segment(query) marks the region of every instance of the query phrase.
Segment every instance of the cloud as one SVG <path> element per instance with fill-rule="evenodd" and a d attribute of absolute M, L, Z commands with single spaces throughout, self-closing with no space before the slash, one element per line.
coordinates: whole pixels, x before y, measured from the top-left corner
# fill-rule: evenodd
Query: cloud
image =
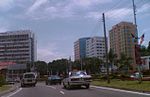
<path fill-rule="evenodd" d="M 28 9 L 28 13 L 31 13 L 35 11 L 43 5 L 47 3 L 49 1 L 47 0 L 36 0 L 30 8 Z"/>
<path fill-rule="evenodd" d="M 143 5 L 142 6 L 142 7 L 138 9 L 137 10 L 138 13 L 142 13 L 150 10 L 150 4 L 145 4 Z"/>
<path fill-rule="evenodd" d="M 53 1 L 43 0 L 37 0 L 27 9 L 26 16 L 31 18 L 32 19 L 48 19 L 61 18 L 76 17 L 81 16 L 81 17 L 85 15 L 84 13 L 88 12 L 87 11 L 87 10 L 91 10 L 95 8 L 95 5 L 107 3 L 113 1 L 111 0 L 67 0 L 59 1 L 51 0 Z"/>
<path fill-rule="evenodd" d="M 58 52 L 57 47 L 55 44 L 51 44 L 49 45 L 45 46 L 47 47 L 39 47 L 37 50 L 38 61 L 39 60 L 40 60 L 48 62 L 52 61 L 52 60 L 64 58 L 65 55 L 61 54 L 63 53 Z"/>
<path fill-rule="evenodd" d="M 7 11 L 13 7 L 14 1 L 15 0 L 0 0 L 0 11 Z"/>
<path fill-rule="evenodd" d="M 106 13 L 106 17 L 109 18 L 116 19 L 120 18 L 124 18 L 132 13 L 132 9 L 126 8 L 119 8 L 121 9 L 117 9 L 111 10 Z"/>

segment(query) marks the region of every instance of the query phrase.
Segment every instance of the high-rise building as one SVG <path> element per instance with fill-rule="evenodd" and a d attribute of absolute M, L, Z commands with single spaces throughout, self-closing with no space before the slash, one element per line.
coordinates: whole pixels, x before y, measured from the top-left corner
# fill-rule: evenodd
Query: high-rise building
<path fill-rule="evenodd" d="M 86 57 L 86 40 L 90 38 L 88 37 L 84 38 L 82 38 L 78 39 L 75 43 L 74 41 L 74 54 L 75 60 L 79 60 Z"/>
<path fill-rule="evenodd" d="M 105 38 L 103 37 L 92 37 L 86 41 L 86 57 L 96 57 L 100 59 L 104 60 L 105 52 L 106 51 L 105 48 Z"/>
<path fill-rule="evenodd" d="M 36 61 L 36 52 L 37 54 L 36 49 L 37 49 L 36 47 L 36 43 L 34 34 L 29 30 L 22 30 L 18 31 L 12 31 L 4 32 L 0 33 L 0 61 L 3 62 L 10 62 L 23 63 L 32 62 Z"/>
<path fill-rule="evenodd" d="M 132 64 L 135 65 L 135 44 L 138 43 L 134 41 L 132 35 L 134 35 L 135 37 L 136 33 L 136 28 L 134 24 L 129 22 L 121 22 L 113 26 L 111 30 L 109 31 L 110 43 L 110 48 L 114 51 L 115 55 L 116 53 L 119 59 L 122 52 L 123 53 L 127 55 L 127 56 L 132 58 L 133 59 Z"/>
<path fill-rule="evenodd" d="M 75 60 L 81 60 L 82 58 L 89 57 L 96 57 L 103 60 L 104 59 L 105 51 L 105 42 L 104 37 L 98 37 L 94 36 L 96 37 L 92 37 L 82 38 L 78 39 L 75 43 L 74 41 L 74 46 Z"/>

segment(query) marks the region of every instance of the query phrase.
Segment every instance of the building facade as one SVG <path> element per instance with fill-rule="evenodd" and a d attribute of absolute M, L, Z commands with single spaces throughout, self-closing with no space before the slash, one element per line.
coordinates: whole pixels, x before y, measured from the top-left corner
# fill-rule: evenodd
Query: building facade
<path fill-rule="evenodd" d="M 19 31 L 12 31 L 0 33 L 0 61 L 3 62 L 10 62 L 23 63 L 32 62 L 36 61 L 36 52 L 37 54 L 36 49 L 37 49 L 36 47 L 36 43 L 34 34 L 29 30 L 21 30 Z"/>
<path fill-rule="evenodd" d="M 92 37 L 86 41 L 86 57 L 96 57 L 100 59 L 104 60 L 105 52 L 106 51 L 105 48 L 105 38 L 103 37 Z"/>
<path fill-rule="evenodd" d="M 75 43 L 74 41 L 74 54 L 75 60 L 79 60 L 86 57 L 86 40 L 90 38 L 88 37 L 84 38 L 82 38 L 78 39 Z"/>
<path fill-rule="evenodd" d="M 134 68 L 136 63 L 135 58 L 135 44 L 136 44 L 138 43 L 133 40 L 133 36 L 131 35 L 134 35 L 135 37 L 136 33 L 136 29 L 134 24 L 129 22 L 121 22 L 113 26 L 111 30 L 109 31 L 110 47 L 114 52 L 116 55 L 117 53 L 117 57 L 120 58 L 122 52 L 123 53 L 127 55 L 127 56 L 132 58 L 133 59 L 132 63 Z"/>
<path fill-rule="evenodd" d="M 143 56 L 141 57 L 142 63 L 141 65 L 143 70 L 150 70 L 150 56 Z"/>

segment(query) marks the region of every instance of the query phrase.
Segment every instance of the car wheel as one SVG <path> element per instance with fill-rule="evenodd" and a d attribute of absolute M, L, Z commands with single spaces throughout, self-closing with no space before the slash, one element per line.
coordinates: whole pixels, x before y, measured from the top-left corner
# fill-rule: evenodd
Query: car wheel
<path fill-rule="evenodd" d="M 89 89 L 90 85 L 88 85 L 90 84 L 86 85 L 86 89 Z"/>
<path fill-rule="evenodd" d="M 24 84 L 21 84 L 21 87 L 25 87 Z"/>
<path fill-rule="evenodd" d="M 63 86 L 66 90 L 66 86 L 64 82 L 63 81 Z"/>
<path fill-rule="evenodd" d="M 68 81 L 67 89 L 71 89 L 71 86 L 69 82 Z"/>

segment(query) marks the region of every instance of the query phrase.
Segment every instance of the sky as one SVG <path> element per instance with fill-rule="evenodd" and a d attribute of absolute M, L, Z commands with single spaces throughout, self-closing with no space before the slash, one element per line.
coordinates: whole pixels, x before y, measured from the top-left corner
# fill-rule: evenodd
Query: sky
<path fill-rule="evenodd" d="M 37 45 L 37 56 L 38 60 L 49 62 L 53 60 L 72 57 L 72 61 L 74 58 L 74 52 L 73 43 L 80 38 L 85 37 L 100 36 L 104 36 L 103 32 L 102 13 L 105 13 L 106 21 L 107 37 L 108 33 L 112 26 L 122 21 L 134 22 L 132 4 L 132 0 L 0 0 L 0 32 L 10 31 L 23 30 L 31 30 L 36 35 Z M 143 45 L 147 45 L 150 40 L 150 0 L 135 0 L 136 7 L 137 21 L 138 31 L 140 37 L 144 32 L 145 36 Z"/>

